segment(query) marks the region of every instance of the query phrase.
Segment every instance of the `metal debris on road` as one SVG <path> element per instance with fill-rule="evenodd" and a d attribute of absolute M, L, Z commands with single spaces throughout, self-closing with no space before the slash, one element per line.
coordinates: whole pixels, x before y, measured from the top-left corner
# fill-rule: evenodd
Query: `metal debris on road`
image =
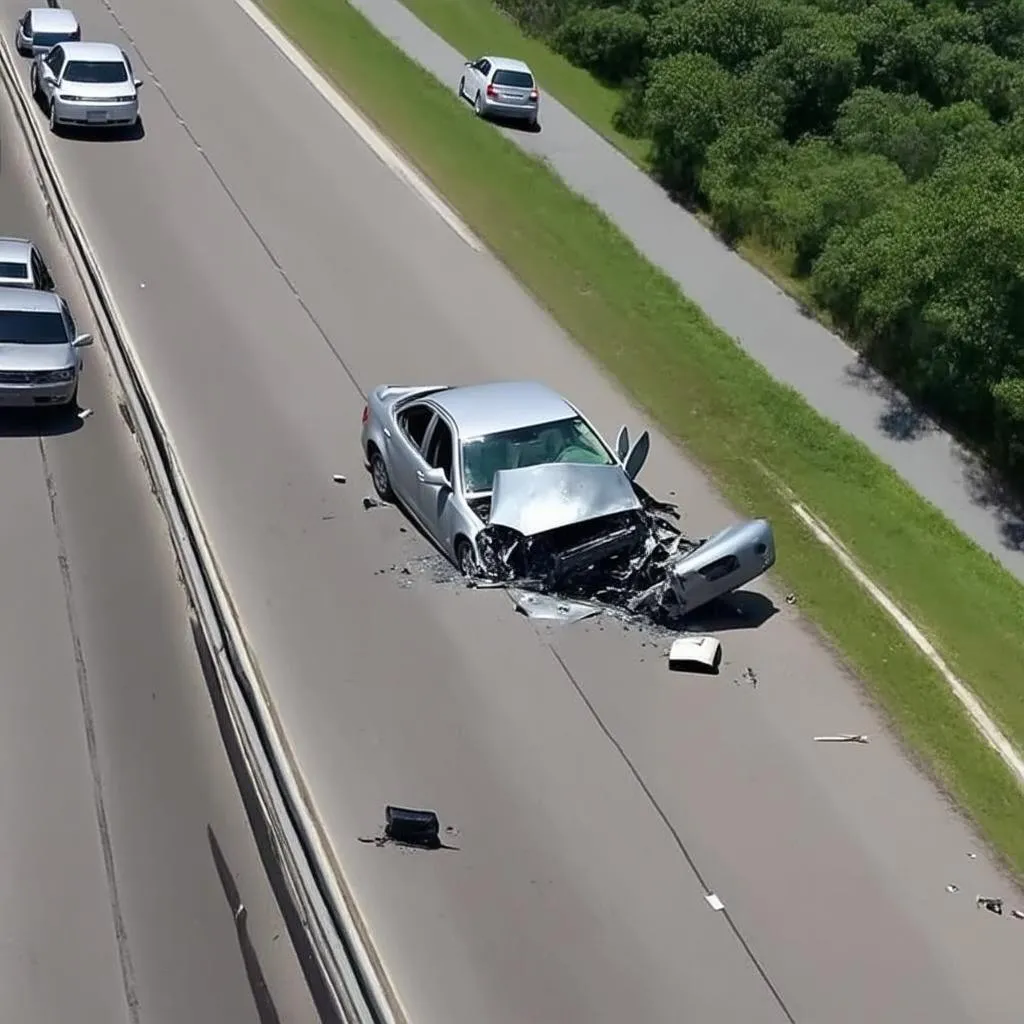
<path fill-rule="evenodd" d="M 709 893 L 704 897 L 713 910 L 719 911 L 724 910 L 724 904 L 720 898 L 714 893 Z"/>
<path fill-rule="evenodd" d="M 976 906 L 980 909 L 985 909 L 999 916 L 1003 915 L 1003 900 L 1000 898 L 991 898 L 980 895 L 976 897 Z"/>
<path fill-rule="evenodd" d="M 387 503 L 378 499 L 368 496 L 364 496 L 362 502 L 364 510 L 369 510 L 373 508 L 383 507 L 387 507 Z"/>
<path fill-rule="evenodd" d="M 656 500 L 616 465 L 545 463 L 496 472 L 490 498 L 479 499 L 473 509 L 487 525 L 475 537 L 480 556 L 478 575 L 565 600 L 595 601 L 668 626 L 745 585 L 771 568 L 776 559 L 773 532 L 766 519 L 750 520 L 724 529 L 709 539 L 695 540 L 684 535 L 678 527 L 679 511 L 673 504 Z"/>
<path fill-rule="evenodd" d="M 83 408 L 78 411 L 78 418 L 82 421 L 86 420 L 93 415 L 93 409 L 89 408 Z"/>
<path fill-rule="evenodd" d="M 596 605 L 587 603 L 563 600 L 553 596 L 524 590 L 509 589 L 508 594 L 513 601 L 517 611 L 533 619 L 574 623 L 601 614 L 603 609 Z"/>
<path fill-rule="evenodd" d="M 792 605 L 796 604 L 797 599 L 795 593 L 791 593 L 786 596 L 786 602 L 788 605 Z"/>
<path fill-rule="evenodd" d="M 976 859 L 978 855 L 974 852 L 967 852 L 967 857 L 971 859 Z"/>
<path fill-rule="evenodd" d="M 1024 912 L 1014 908 L 1011 912 L 1011 916 L 1019 920 L 1024 920 Z"/>
<path fill-rule="evenodd" d="M 677 638 L 672 644 L 668 656 L 669 669 L 673 671 L 690 671 L 704 673 L 717 674 L 722 660 L 722 649 L 720 641 L 711 636 L 686 636 Z"/>
<path fill-rule="evenodd" d="M 733 681 L 738 684 L 742 682 L 749 682 L 752 688 L 757 689 L 759 678 L 753 667 L 747 666 L 741 674 L 740 678 Z"/>
<path fill-rule="evenodd" d="M 946 891 L 949 893 L 956 893 L 959 891 L 959 887 L 955 884 L 951 883 L 946 886 Z"/>
<path fill-rule="evenodd" d="M 333 482 L 340 484 L 344 484 L 347 482 L 347 478 L 341 474 L 334 474 L 332 478 Z"/>
<path fill-rule="evenodd" d="M 827 742 L 856 743 L 865 744 L 869 742 L 868 736 L 859 734 L 843 734 L 831 736 L 814 736 L 815 742 Z"/>

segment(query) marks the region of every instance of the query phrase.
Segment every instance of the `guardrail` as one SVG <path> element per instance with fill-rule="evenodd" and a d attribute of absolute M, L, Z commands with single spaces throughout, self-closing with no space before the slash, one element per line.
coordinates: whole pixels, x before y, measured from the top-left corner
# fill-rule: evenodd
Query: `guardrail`
<path fill-rule="evenodd" d="M 347 1024 L 399 1024 L 407 1019 L 372 947 L 357 909 L 305 797 L 292 756 L 248 647 L 198 514 L 158 402 L 44 138 L 6 40 L 0 37 L 0 77 L 25 141 L 51 217 L 70 256 L 91 307 L 100 339 L 127 403 L 136 439 L 165 517 L 183 578 L 215 671 L 237 744 L 274 848 L 273 853 L 339 1018 Z"/>

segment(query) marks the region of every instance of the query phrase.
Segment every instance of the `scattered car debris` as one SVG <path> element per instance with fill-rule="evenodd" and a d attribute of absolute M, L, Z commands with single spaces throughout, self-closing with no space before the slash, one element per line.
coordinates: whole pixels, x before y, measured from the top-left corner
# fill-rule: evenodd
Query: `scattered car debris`
<path fill-rule="evenodd" d="M 774 537 L 767 520 L 753 520 L 730 527 L 704 541 L 686 539 L 672 520 L 679 518 L 675 507 L 652 498 L 617 466 L 551 463 L 496 472 L 486 526 L 476 535 L 481 560 L 477 570 L 486 577 L 571 599 L 588 599 L 618 607 L 665 624 L 672 623 L 758 577 L 775 563 Z"/>
<path fill-rule="evenodd" d="M 788 605 L 795 605 L 797 600 L 795 593 L 788 593 L 785 599 Z"/>
<path fill-rule="evenodd" d="M 514 603 L 517 611 L 533 619 L 557 621 L 567 623 L 577 622 L 601 614 L 603 610 L 599 605 L 565 600 L 549 595 L 523 590 L 510 589 L 508 592 Z"/>
<path fill-rule="evenodd" d="M 83 408 L 78 411 L 78 418 L 82 421 L 84 421 L 93 415 L 93 409 L 89 408 Z"/>
<path fill-rule="evenodd" d="M 980 895 L 976 897 L 976 906 L 980 909 L 984 909 L 1002 917 L 1003 911 L 1003 900 L 1000 898 L 991 898 Z"/>
<path fill-rule="evenodd" d="M 383 507 L 387 507 L 387 503 L 381 500 L 368 496 L 364 496 L 362 502 L 364 510 L 369 510 L 373 508 Z"/>
<path fill-rule="evenodd" d="M 1024 912 L 1014 908 L 1011 912 L 1011 916 L 1019 920 L 1024 920 Z"/>
<path fill-rule="evenodd" d="M 976 859 L 978 855 L 974 852 L 967 852 L 967 857 L 971 859 Z"/>
<path fill-rule="evenodd" d="M 951 883 L 946 886 L 946 891 L 951 894 L 959 892 L 959 887 L 955 884 Z"/>
<path fill-rule="evenodd" d="M 704 897 L 713 910 L 718 911 L 724 910 L 724 904 L 720 898 L 714 893 L 709 893 Z"/>
<path fill-rule="evenodd" d="M 657 500 L 635 481 L 651 449 L 647 431 L 631 444 L 628 431 L 622 428 L 612 449 L 571 402 L 541 383 L 521 381 L 462 386 L 383 386 L 372 389 L 362 414 L 361 443 L 378 498 L 388 504 L 397 498 L 424 531 L 467 578 L 488 580 L 570 601 L 593 602 L 668 626 L 752 581 L 775 565 L 776 553 L 772 527 L 762 518 L 732 525 L 709 538 L 694 539 L 682 533 L 677 505 Z"/>
<path fill-rule="evenodd" d="M 344 484 L 347 482 L 347 478 L 341 474 L 334 474 L 332 478 L 333 482 L 340 484 Z"/>
<path fill-rule="evenodd" d="M 747 665 L 741 674 L 739 679 L 733 681 L 736 683 L 748 682 L 754 690 L 756 689 L 759 681 L 757 674 L 753 668 Z"/>
<path fill-rule="evenodd" d="M 668 658 L 669 669 L 673 671 L 691 671 L 709 674 L 717 674 L 722 658 L 722 649 L 720 641 L 711 636 L 685 636 L 676 639 L 670 648 Z"/>
<path fill-rule="evenodd" d="M 813 738 L 817 742 L 829 742 L 858 743 L 865 744 L 869 742 L 868 736 L 856 734 L 843 734 L 832 736 L 817 736 Z"/>

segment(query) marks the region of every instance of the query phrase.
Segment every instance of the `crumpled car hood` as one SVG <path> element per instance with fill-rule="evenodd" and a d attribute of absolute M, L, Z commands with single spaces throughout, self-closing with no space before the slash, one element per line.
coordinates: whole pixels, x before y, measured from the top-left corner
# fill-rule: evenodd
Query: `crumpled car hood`
<path fill-rule="evenodd" d="M 629 479 L 619 465 L 555 463 L 516 469 L 498 471 L 494 476 L 489 524 L 510 528 L 527 537 L 605 516 L 641 509 L 642 505 Z"/>

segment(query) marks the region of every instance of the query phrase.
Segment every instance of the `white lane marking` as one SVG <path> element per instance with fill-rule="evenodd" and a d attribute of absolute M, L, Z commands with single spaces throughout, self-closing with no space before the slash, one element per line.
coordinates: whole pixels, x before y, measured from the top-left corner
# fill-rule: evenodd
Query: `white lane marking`
<path fill-rule="evenodd" d="M 435 192 L 427 182 L 345 98 L 252 0 L 235 0 L 236 4 L 260 29 L 286 58 L 385 165 L 431 207 L 462 240 L 476 252 L 483 252 L 484 245 L 448 204 Z"/>
<path fill-rule="evenodd" d="M 791 508 L 817 539 L 831 551 L 857 581 L 895 622 L 900 630 L 912 641 L 943 677 L 991 748 L 996 752 L 1015 776 L 1019 784 L 1024 785 L 1024 761 L 1014 746 L 984 709 L 969 687 L 954 674 L 946 662 L 909 617 L 898 607 L 892 599 L 865 574 L 839 540 L 832 535 L 824 524 L 810 513 L 798 502 L 791 502 Z"/>

